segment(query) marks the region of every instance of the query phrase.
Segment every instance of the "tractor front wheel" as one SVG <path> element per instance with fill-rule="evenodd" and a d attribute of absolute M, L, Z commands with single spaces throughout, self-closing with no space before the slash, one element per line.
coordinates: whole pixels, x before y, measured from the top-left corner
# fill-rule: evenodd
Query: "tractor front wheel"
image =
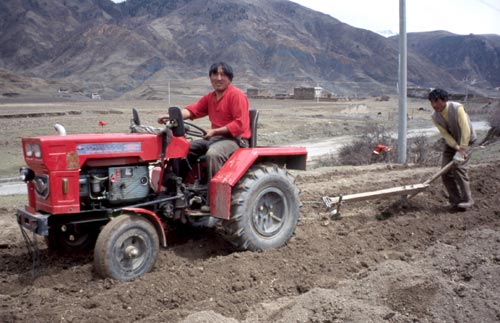
<path fill-rule="evenodd" d="M 239 248 L 254 251 L 271 248 L 276 248 L 285 244 L 294 233 L 298 221 L 300 209 L 299 191 L 295 184 L 294 178 L 286 171 L 273 164 L 254 165 L 234 188 L 231 205 L 231 217 L 229 221 L 225 221 L 224 225 L 229 240 Z"/>
<path fill-rule="evenodd" d="M 110 277 L 114 279 L 126 281 L 140 276 L 150 271 L 153 267 L 155 263 L 159 249 L 159 239 L 156 231 L 153 225 L 147 220 L 138 215 L 123 214 L 113 219 L 106 225 L 98 236 L 94 252 L 94 266 L 97 273 L 103 277 Z"/>
<path fill-rule="evenodd" d="M 96 241 L 99 227 L 90 225 L 56 224 L 49 229 L 49 235 L 45 239 L 47 245 L 50 251 L 53 251 L 59 253 L 71 253 L 88 252 L 92 250 Z"/>

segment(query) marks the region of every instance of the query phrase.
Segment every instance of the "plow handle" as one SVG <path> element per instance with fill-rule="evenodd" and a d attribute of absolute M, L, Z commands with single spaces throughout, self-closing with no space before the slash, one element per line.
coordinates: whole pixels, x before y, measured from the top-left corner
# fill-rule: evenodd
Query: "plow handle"
<path fill-rule="evenodd" d="M 446 165 L 442 168 L 430 178 L 423 183 L 425 184 L 429 184 L 436 180 L 439 177 L 449 171 L 452 166 L 454 165 L 455 161 L 453 160 Z"/>
<path fill-rule="evenodd" d="M 452 159 L 449 163 L 442 168 L 430 178 L 423 183 L 425 184 L 429 184 L 436 180 L 436 179 L 450 170 L 454 163 L 461 163 Z M 468 155 L 464 161 L 462 163 L 464 162 L 468 160 L 476 149 L 482 149 L 485 147 L 482 145 L 479 146 L 474 147 L 468 151 Z"/>

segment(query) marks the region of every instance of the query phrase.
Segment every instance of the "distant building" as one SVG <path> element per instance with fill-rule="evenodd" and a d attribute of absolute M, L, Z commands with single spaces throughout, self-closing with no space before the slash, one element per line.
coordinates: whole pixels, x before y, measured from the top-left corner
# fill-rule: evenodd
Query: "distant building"
<path fill-rule="evenodd" d="M 325 90 L 321 87 L 316 87 L 314 88 L 315 92 L 315 98 L 321 98 L 323 93 L 323 90 Z"/>
<path fill-rule="evenodd" d="M 407 96 L 410 97 L 416 98 L 427 99 L 430 89 L 428 88 L 412 87 L 408 87 L 407 90 Z"/>
<path fill-rule="evenodd" d="M 294 88 L 294 98 L 298 100 L 331 100 L 334 95 L 323 88 L 318 86 L 314 87 L 304 87 Z"/>
<path fill-rule="evenodd" d="M 272 96 L 269 90 L 264 89 L 250 88 L 248 89 L 247 90 L 247 97 L 250 98 L 271 98 Z"/>
<path fill-rule="evenodd" d="M 250 98 L 254 98 L 258 97 L 259 91 L 259 89 L 255 88 L 250 88 L 248 89 L 247 90 L 247 97 Z"/>
<path fill-rule="evenodd" d="M 315 88 L 311 87 L 300 87 L 298 88 L 294 88 L 294 98 L 297 100 L 313 100 L 317 97 L 315 97 L 315 92 L 316 94 Z"/>
<path fill-rule="evenodd" d="M 71 97 L 71 95 L 69 91 L 69 89 L 65 88 L 61 88 L 63 87 L 59 88 L 57 95 L 57 97 L 62 97 L 60 98 L 64 97 L 67 98 Z"/>
<path fill-rule="evenodd" d="M 95 93 L 91 93 L 91 98 L 94 100 L 101 100 L 101 96 L 97 93 L 93 92 Z"/>

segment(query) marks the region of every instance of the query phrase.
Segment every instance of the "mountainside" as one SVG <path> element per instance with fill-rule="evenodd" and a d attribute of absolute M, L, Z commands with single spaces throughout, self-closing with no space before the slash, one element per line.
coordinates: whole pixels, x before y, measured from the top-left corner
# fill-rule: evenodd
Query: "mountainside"
<path fill-rule="evenodd" d="M 352 27 L 330 16 L 306 8 L 286 0 L 131 0 L 119 4 L 106 0 L 9 0 L 0 2 L 0 67 L 13 73 L 18 73 L 75 84 L 89 92 L 99 92 L 105 97 L 116 97 L 128 92 L 133 96 L 148 95 L 150 89 L 164 90 L 168 82 L 172 81 L 176 86 L 171 90 L 182 92 L 205 91 L 198 89 L 200 83 L 208 86 L 206 76 L 209 64 L 224 59 L 235 68 L 235 83 L 245 89 L 249 87 L 265 88 L 275 92 L 289 91 L 298 86 L 320 86 L 339 95 L 363 95 L 395 92 L 398 79 L 398 42 L 369 31 Z M 409 34 L 408 86 L 441 86 L 458 90 L 465 88 L 464 76 L 473 76 L 476 83 L 484 89 L 500 86 L 498 67 L 500 52 L 500 36 L 494 35 L 469 36 L 447 35 L 432 37 L 422 42 L 418 40 L 419 34 Z M 431 41 L 440 42 L 440 37 L 452 37 L 456 40 L 446 42 L 450 57 L 442 55 L 442 50 Z M 457 49 L 471 46 L 463 44 L 477 44 L 474 51 L 457 51 Z M 469 64 L 452 64 L 457 61 L 463 61 Z M 487 56 L 483 55 L 482 49 L 488 49 Z M 488 68 L 492 63 L 496 69 Z"/>
<path fill-rule="evenodd" d="M 465 82 L 469 85 L 477 85 L 481 87 L 498 87 L 500 84 L 500 35 L 474 35 L 472 34 L 464 36 L 456 35 L 448 32 L 436 31 L 437 32 L 417 33 L 412 33 L 408 34 L 408 49 L 428 59 L 434 64 L 440 67 L 453 72 L 456 78 Z"/>

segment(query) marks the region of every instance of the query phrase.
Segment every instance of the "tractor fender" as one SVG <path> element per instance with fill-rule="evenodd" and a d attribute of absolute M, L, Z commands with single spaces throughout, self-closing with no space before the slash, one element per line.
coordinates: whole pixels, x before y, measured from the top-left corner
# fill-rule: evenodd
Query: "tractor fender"
<path fill-rule="evenodd" d="M 307 149 L 300 147 L 258 147 L 256 148 L 241 148 L 235 151 L 222 167 L 211 180 L 210 185 L 210 197 L 211 215 L 217 218 L 228 220 L 230 217 L 230 211 L 232 189 L 251 166 L 257 163 L 267 162 L 276 164 L 281 167 L 291 169 L 306 170 Z"/>
<path fill-rule="evenodd" d="M 173 137 L 169 140 L 171 140 L 166 149 L 166 158 L 170 159 L 173 158 L 180 158 L 187 157 L 189 151 L 190 145 L 190 143 L 186 138 L 182 137 Z"/>
<path fill-rule="evenodd" d="M 120 210 L 125 211 L 127 211 L 132 212 L 147 219 L 155 228 L 158 234 L 159 239 L 162 246 L 166 248 L 167 246 L 167 241 L 165 231 L 163 224 L 161 220 L 156 213 L 153 212 L 149 210 L 141 208 L 123 208 Z M 126 212 L 121 212 L 124 213 Z"/>

